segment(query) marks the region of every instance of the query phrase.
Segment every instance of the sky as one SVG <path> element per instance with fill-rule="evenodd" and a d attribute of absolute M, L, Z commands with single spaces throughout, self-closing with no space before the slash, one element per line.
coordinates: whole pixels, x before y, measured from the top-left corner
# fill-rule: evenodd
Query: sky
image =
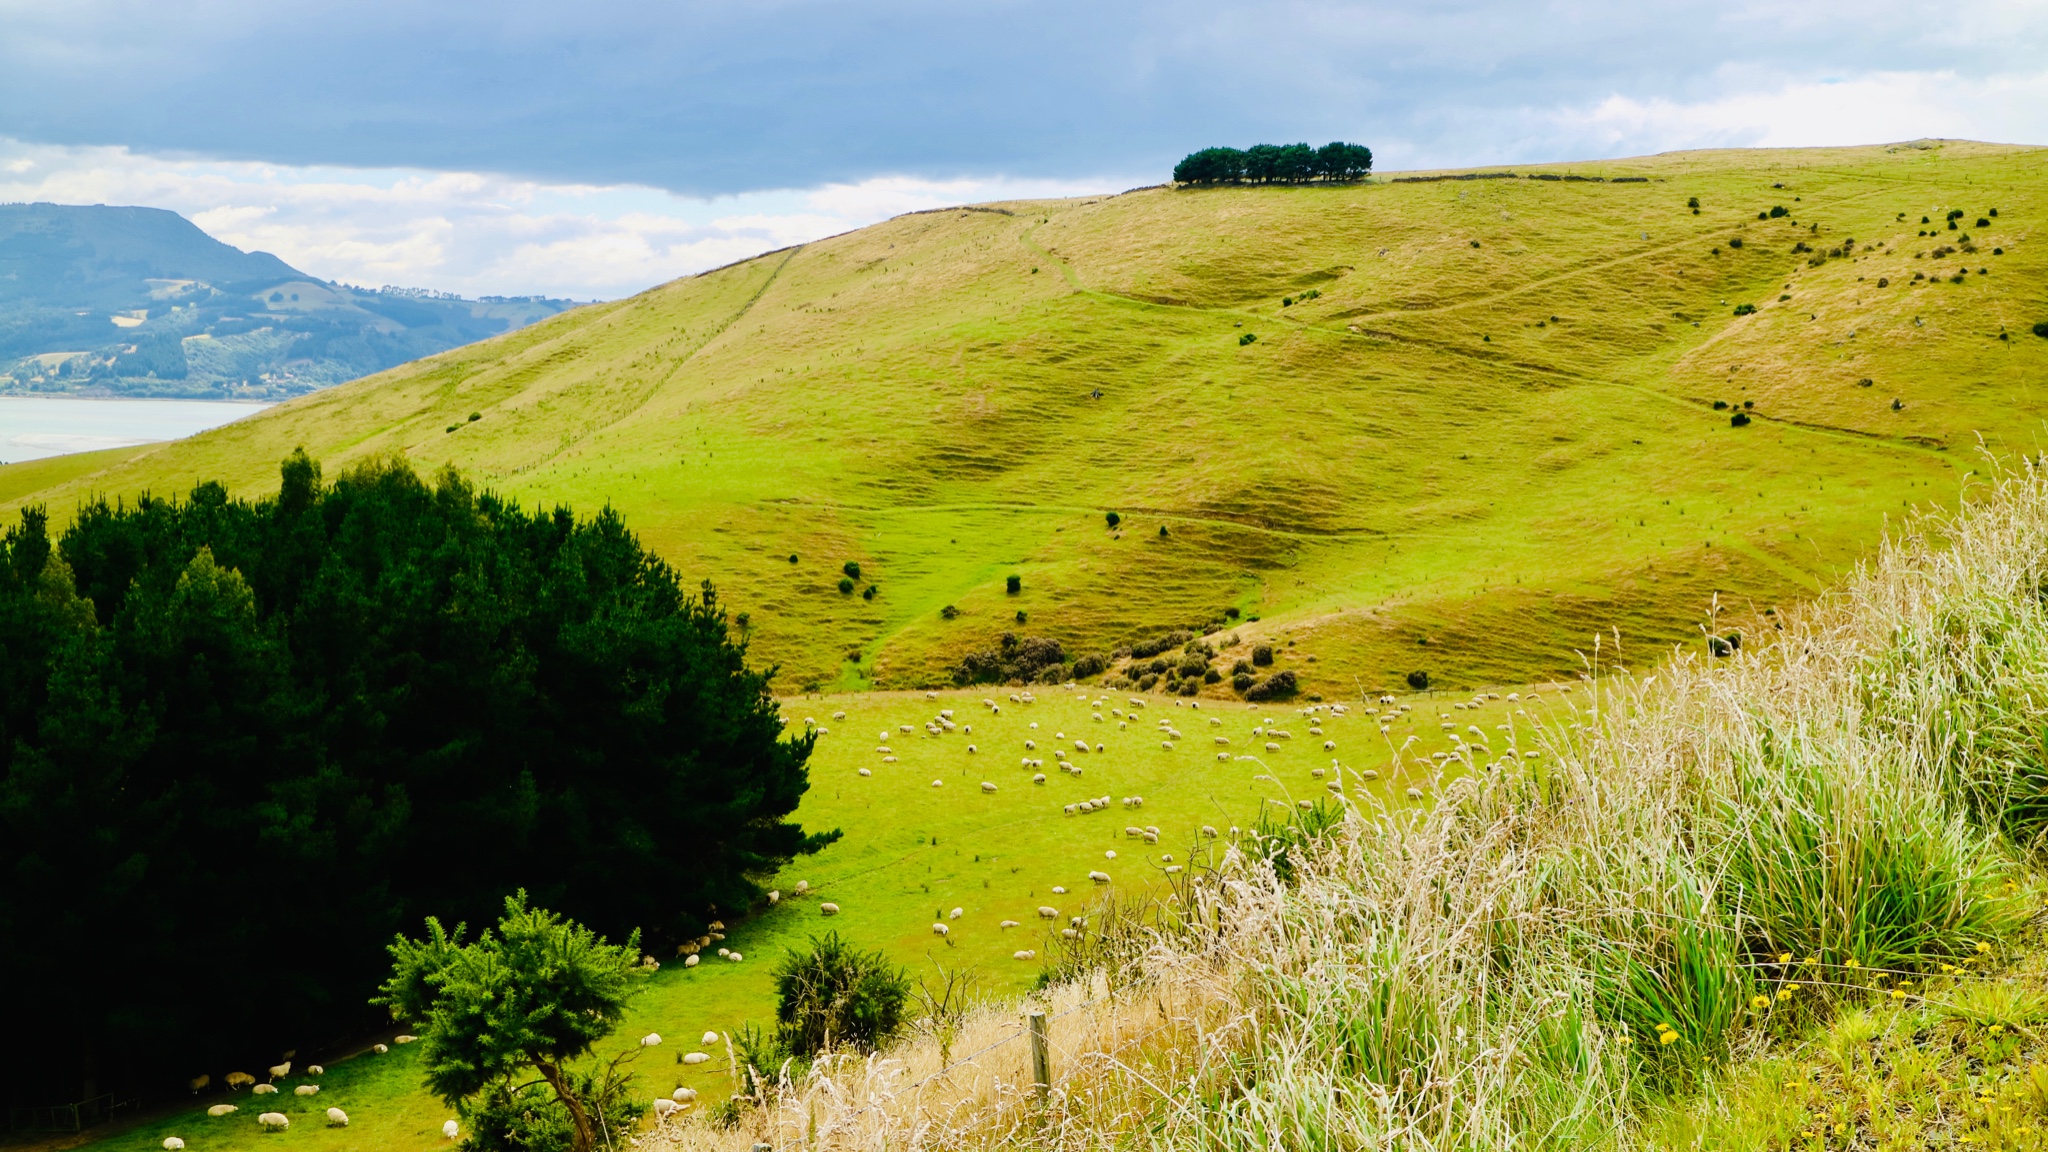
<path fill-rule="evenodd" d="M 345 282 L 493 294 L 611 298 L 768 249 L 848 230 L 906 210 L 991 199 L 1114 191 L 1163 181 L 1178 157 L 1201 146 L 1343 139 L 1372 146 L 1380 170 L 1594 159 L 1690 148 L 1877 143 L 1933 136 L 2048 143 L 2048 3 L 1981 0 L 1968 4 L 1846 0 L 1465 0 L 1461 2 L 1137 0 L 755 0 L 751 3 L 519 0 L 0 0 L 0 200 L 144 204 L 178 210 L 229 244 L 273 252 L 308 273 Z"/>

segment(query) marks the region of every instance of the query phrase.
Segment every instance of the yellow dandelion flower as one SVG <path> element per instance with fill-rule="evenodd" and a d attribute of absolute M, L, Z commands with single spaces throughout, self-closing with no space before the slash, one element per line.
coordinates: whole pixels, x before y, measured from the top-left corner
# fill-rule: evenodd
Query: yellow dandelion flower
<path fill-rule="evenodd" d="M 1905 999 L 1907 994 L 1902 990 L 1896 989 L 1891 992 L 1892 999 L 1896 1001 Z"/>
<path fill-rule="evenodd" d="M 1778 992 L 1777 997 L 1780 1001 L 1788 1001 L 1792 996 L 1792 989 L 1788 987 L 1782 989 Z"/>
<path fill-rule="evenodd" d="M 1989 1026 L 1988 1031 L 1992 1036 L 2000 1035 L 2004 1031 L 2002 1024 L 1993 1024 Z"/>
<path fill-rule="evenodd" d="M 1675 1032 L 1664 1032 L 1659 1035 L 1660 1044 L 1667 1045 L 1676 1042 L 1679 1038 Z"/>
<path fill-rule="evenodd" d="M 1767 1007 L 1771 1002 L 1770 997 L 1765 995 L 1757 995 L 1752 997 L 1751 1003 L 1751 1007 L 1756 1010 L 1761 1010 Z"/>
<path fill-rule="evenodd" d="M 1810 955 L 1805 957 L 1802 963 L 1806 965 L 1815 965 L 1818 961 L 1818 956 Z"/>
<path fill-rule="evenodd" d="M 1992 946 L 1987 942 L 1980 942 L 1977 947 L 1979 954 L 1989 954 L 1992 950 Z"/>
<path fill-rule="evenodd" d="M 1844 965 L 1846 968 L 1853 969 L 1860 967 L 1859 963 L 1855 958 L 1851 958 L 1846 960 Z"/>
<path fill-rule="evenodd" d="M 1946 974 L 1954 973 L 1959 970 L 1953 965 L 1945 963 L 1941 965 L 1941 971 Z"/>
<path fill-rule="evenodd" d="M 1793 953 L 1785 952 L 1778 955 L 1778 964 L 1787 964 L 1791 962 Z"/>

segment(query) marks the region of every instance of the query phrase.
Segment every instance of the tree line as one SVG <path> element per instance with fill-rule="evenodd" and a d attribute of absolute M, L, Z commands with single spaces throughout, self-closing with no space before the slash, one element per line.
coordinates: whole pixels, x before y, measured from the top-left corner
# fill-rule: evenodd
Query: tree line
<path fill-rule="evenodd" d="M 1173 180 L 1180 184 L 1254 183 L 1258 184 L 1354 181 L 1363 178 L 1371 172 L 1372 154 L 1367 146 L 1334 141 L 1319 148 L 1303 143 L 1284 145 L 1259 144 L 1244 150 L 1226 147 L 1206 148 L 1187 155 L 1174 169 Z"/>
<path fill-rule="evenodd" d="M 0 1093 L 27 1104 L 180 1084 L 375 1026 L 366 1002 L 386 970 L 384 943 L 425 916 L 485 923 L 517 889 L 620 940 L 639 928 L 652 948 L 700 935 L 711 917 L 743 912 L 761 896 L 754 879 L 838 836 L 808 833 L 789 819 L 806 790 L 810 734 L 785 735 L 767 672 L 750 668 L 708 581 L 695 591 L 641 546 L 615 512 L 525 511 L 446 470 L 429 483 L 400 461 L 365 464 L 329 483 L 302 452 L 285 461 L 277 496 L 249 502 L 207 482 L 183 498 L 87 504 L 54 539 L 46 514 L 30 509 L 0 538 L 0 989 L 0 1031 L 25 1042 L 0 1047 Z"/>

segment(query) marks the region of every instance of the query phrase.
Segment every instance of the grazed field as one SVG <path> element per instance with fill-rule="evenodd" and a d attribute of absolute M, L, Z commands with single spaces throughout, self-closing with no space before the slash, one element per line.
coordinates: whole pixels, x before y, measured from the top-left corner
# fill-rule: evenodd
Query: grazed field
<path fill-rule="evenodd" d="M 1425 669 L 1442 685 L 1514 683 L 1570 672 L 1591 634 L 1615 628 L 1639 650 L 1692 640 L 1712 598 L 1767 604 L 1804 596 L 1863 551 L 1905 506 L 1955 499 L 1978 442 L 2031 451 L 2043 412 L 2048 342 L 2033 336 L 2048 268 L 2032 230 L 2047 207 L 2041 150 L 1925 141 L 1923 146 L 1692 153 L 1521 171 L 1520 178 L 1328 187 L 1136 191 L 1119 196 L 918 214 L 674 283 L 286 405 L 251 420 L 155 451 L 0 468 L 0 498 L 67 509 L 88 493 L 178 492 L 210 475 L 252 492 L 274 485 L 277 460 L 302 443 L 333 468 L 378 452 L 460 467 L 533 503 L 615 504 L 655 548 L 750 618 L 757 657 L 783 666 L 783 690 L 930 687 L 960 654 L 1015 628 L 1091 652 L 1236 609 L 1262 618 L 1245 635 L 1295 639 L 1309 690 L 1348 697 Z M 837 591 L 843 561 L 858 560 L 873 599 Z M 1714 402 L 1755 405 L 1742 428 Z M 1608 182 L 1528 179 L 1565 172 Z"/>

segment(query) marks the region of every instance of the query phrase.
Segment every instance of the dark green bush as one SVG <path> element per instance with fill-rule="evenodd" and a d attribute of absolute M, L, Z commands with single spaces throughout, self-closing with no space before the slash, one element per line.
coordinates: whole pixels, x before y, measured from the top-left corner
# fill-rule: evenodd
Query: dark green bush
<path fill-rule="evenodd" d="M 1250 333 L 1243 333 L 1239 338 L 1238 343 L 1242 346 L 1249 345 L 1257 340 L 1256 334 Z"/>
<path fill-rule="evenodd" d="M 1789 210 L 1782 206 L 1773 206 L 1767 213 L 1768 218 L 1776 219 L 1785 217 L 1790 215 Z"/>
<path fill-rule="evenodd" d="M 1730 418 L 1730 425 L 1733 427 L 1742 427 L 1751 423 L 1751 417 L 1745 412 L 1737 411 Z"/>
<path fill-rule="evenodd" d="M 1755 306 L 1750 303 L 1743 303 L 1734 307 L 1733 314 L 1738 317 L 1743 316 L 1750 315 L 1756 312 Z"/>
<path fill-rule="evenodd" d="M 842 565 L 842 570 L 845 576 L 854 580 L 859 580 L 861 576 L 861 566 L 857 561 L 849 560 Z"/>
<path fill-rule="evenodd" d="M 873 1053 L 901 1028 L 912 983 L 882 952 L 862 953 L 831 931 L 820 937 L 812 937 L 808 950 L 788 952 L 773 973 L 777 999 L 777 1046 L 788 1054 L 807 1058 L 833 1047 Z"/>
<path fill-rule="evenodd" d="M 1200 691 L 1201 681 L 1194 677 L 1189 677 L 1180 681 L 1178 691 L 1181 696 L 1194 696 Z"/>
<path fill-rule="evenodd" d="M 1019 624 L 1023 624 L 1027 622 L 1028 617 L 1026 611 L 1022 609 L 1018 609 L 1014 615 L 1015 622 Z"/>
<path fill-rule="evenodd" d="M 955 606 L 949 604 L 945 606 L 939 611 L 943 619 L 950 620 L 957 618 L 960 614 L 960 610 Z"/>
<path fill-rule="evenodd" d="M 1248 660 L 1240 659 L 1233 663 L 1232 670 L 1232 675 L 1249 675 L 1252 671 L 1252 666 Z"/>
<path fill-rule="evenodd" d="M 843 577 L 838 582 L 838 590 L 843 594 L 851 594 L 856 586 L 854 582 L 851 578 Z"/>
<path fill-rule="evenodd" d="M 1117 512 L 1109 511 L 1105 515 L 1108 528 L 1113 530 L 1119 526 L 1121 518 Z"/>
<path fill-rule="evenodd" d="M 2048 338 L 2048 319 L 2034 324 L 2032 328 L 2033 335 L 2043 338 Z"/>
<path fill-rule="evenodd" d="M 870 584 L 862 592 L 863 600 L 872 601 L 878 593 L 878 586 Z"/>
<path fill-rule="evenodd" d="M 1098 675 L 1107 667 L 1108 661 L 1104 654 L 1094 653 L 1077 657 L 1072 666 L 1072 676 L 1077 679 Z"/>
<path fill-rule="evenodd" d="M 1012 574 L 1006 577 L 1005 585 L 1007 593 L 1012 595 L 1020 593 L 1021 589 L 1021 576 L 1016 574 Z"/>
<path fill-rule="evenodd" d="M 1180 647 L 1192 639 L 1194 634 L 1187 630 L 1174 630 L 1152 639 L 1134 644 L 1129 647 L 1127 654 L 1136 657 L 1151 657 L 1163 652 Z"/>
<path fill-rule="evenodd" d="M 1732 249 L 1741 249 L 1744 245 L 1744 240 L 1740 237 L 1733 237 L 1728 242 L 1728 246 Z"/>
<path fill-rule="evenodd" d="M 1148 691 L 1159 681 L 1160 677 L 1156 674 L 1147 673 L 1139 678 L 1138 684 L 1141 691 Z"/>
<path fill-rule="evenodd" d="M 1223 678 L 1223 674 L 1218 670 L 1212 667 L 1205 670 L 1202 675 L 1202 681 L 1206 684 L 1215 684 L 1220 682 Z"/>
<path fill-rule="evenodd" d="M 1429 674 L 1425 671 L 1417 670 L 1407 674 L 1405 681 L 1410 688 L 1416 691 L 1426 691 L 1430 686 L 1431 680 Z"/>
<path fill-rule="evenodd" d="M 1247 672 L 1239 672 L 1232 677 L 1232 687 L 1240 693 L 1244 692 L 1256 683 L 1256 677 Z"/>
<path fill-rule="evenodd" d="M 797 554 L 792 553 L 788 558 L 788 562 L 793 565 L 799 563 L 799 558 Z"/>
<path fill-rule="evenodd" d="M 1727 409 L 1729 406 L 1725 400 L 1716 399 L 1712 404 L 1712 408 L 1717 411 Z"/>
<path fill-rule="evenodd" d="M 1283 699 L 1294 695 L 1297 690 L 1297 679 L 1293 670 L 1283 670 L 1259 681 L 1244 691 L 1245 700 L 1260 701 L 1272 699 Z"/>
<path fill-rule="evenodd" d="M 1270 666 L 1273 662 L 1273 650 L 1270 644 L 1258 644 L 1252 648 L 1252 662 L 1254 666 Z"/>
<path fill-rule="evenodd" d="M 1688 208 L 1696 210 L 1701 207 L 1698 196 L 1689 197 L 1687 204 Z"/>

